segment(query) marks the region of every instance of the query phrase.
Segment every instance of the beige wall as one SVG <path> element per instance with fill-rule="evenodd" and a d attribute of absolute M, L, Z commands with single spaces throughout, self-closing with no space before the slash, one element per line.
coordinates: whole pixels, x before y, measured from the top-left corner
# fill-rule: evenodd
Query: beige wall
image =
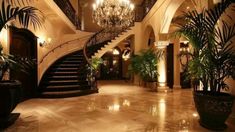
<path fill-rule="evenodd" d="M 153 29 L 154 35 L 155 33 L 155 38 L 156 42 L 158 42 L 160 33 L 168 33 L 169 31 L 170 26 L 172 18 L 173 18 L 174 14 L 179 7 L 184 1 L 185 0 L 158 0 L 147 15 L 142 22 L 139 27 L 136 28 L 135 41 L 135 54 L 139 54 L 137 53 L 142 49 L 147 49 L 148 47 L 147 45 L 151 30 Z M 180 70 L 179 63 L 176 58 L 177 58 L 176 55 L 179 48 L 180 47 L 176 45 L 174 49 L 174 72 L 175 70 L 174 79 L 174 86 L 176 87 L 180 87 L 180 79 L 179 81 L 180 75 Z M 138 78 L 136 78 L 134 82 L 138 83 Z"/>
<path fill-rule="evenodd" d="M 53 2 L 53 0 L 42 0 L 40 1 L 36 1 L 31 5 L 34 6 L 42 11 L 45 17 L 45 21 L 40 29 L 35 30 L 30 25 L 29 30 L 35 34 L 38 38 L 46 40 L 51 37 L 51 42 L 47 45 L 43 47 L 39 46 L 39 41 L 38 44 L 38 82 L 40 82 L 40 80 L 43 74 L 46 70 L 54 61 L 63 56 L 67 54 L 77 50 L 82 49 L 83 46 L 92 33 L 86 32 L 76 31 L 75 27 L 65 15 Z M 9 37 L 8 32 L 7 30 L 3 30 L 0 36 L 0 38 L 4 38 L 5 39 L 1 39 L 4 50 L 7 54 L 9 52 L 8 35 Z M 67 44 L 59 48 L 58 48 L 52 52 L 49 51 L 51 51 L 60 45 L 66 43 Z M 20 26 L 18 22 L 13 22 L 15 26 L 20 28 L 23 26 Z M 74 40 L 74 41 L 67 43 L 69 41 L 72 41 L 70 40 Z M 48 56 L 44 56 L 49 53 L 50 53 Z M 75 39 L 80 39 L 78 40 Z"/>

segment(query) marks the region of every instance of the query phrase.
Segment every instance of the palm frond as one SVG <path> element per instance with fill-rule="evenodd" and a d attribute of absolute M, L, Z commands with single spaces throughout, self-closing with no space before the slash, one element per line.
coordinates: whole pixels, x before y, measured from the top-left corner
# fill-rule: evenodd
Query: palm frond
<path fill-rule="evenodd" d="M 44 22 L 44 17 L 41 11 L 34 7 L 30 6 L 26 6 L 21 8 L 19 7 L 12 7 L 11 5 L 7 5 L 7 7 L 4 6 L 6 6 L 3 0 L 2 5 L 0 12 L 0 30 L 6 25 L 7 25 L 8 22 L 12 20 L 16 20 L 25 28 L 26 28 L 30 25 L 32 25 L 34 29 L 40 28 L 42 25 L 43 20 Z"/>
<path fill-rule="evenodd" d="M 217 23 L 222 14 L 225 13 L 227 8 L 231 5 L 231 1 L 229 0 L 222 0 L 221 2 L 215 5 L 213 9 L 210 9 L 206 11 L 207 16 L 206 17 L 206 24 L 209 30 L 210 28 L 210 31 L 212 31 Z"/>
<path fill-rule="evenodd" d="M 35 0 L 6 0 L 6 3 L 10 4 L 14 6 L 23 6 L 28 5 L 34 1 Z"/>

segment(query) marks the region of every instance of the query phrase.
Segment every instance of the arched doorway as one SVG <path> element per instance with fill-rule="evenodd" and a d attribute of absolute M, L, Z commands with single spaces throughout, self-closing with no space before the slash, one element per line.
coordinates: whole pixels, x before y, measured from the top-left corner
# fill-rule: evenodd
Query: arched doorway
<path fill-rule="evenodd" d="M 122 79 L 122 53 L 120 49 L 121 48 L 116 47 L 112 49 L 106 53 L 102 56 L 103 62 L 103 64 L 101 66 L 100 75 L 100 79 L 105 80 L 117 80 Z"/>
<path fill-rule="evenodd" d="M 155 36 L 153 29 L 151 28 L 148 40 L 148 47 L 150 48 L 154 48 Z"/>
<path fill-rule="evenodd" d="M 31 62 L 32 64 L 30 68 L 27 68 L 27 73 L 19 71 L 11 71 L 10 76 L 11 79 L 15 79 L 21 81 L 23 90 L 23 96 L 25 99 L 28 98 L 33 97 L 36 95 L 37 81 L 37 64 L 36 66 L 37 60 L 37 37 L 30 31 L 26 29 L 21 29 L 14 27 L 10 27 L 10 54 L 20 57 L 21 60 L 32 60 Z"/>

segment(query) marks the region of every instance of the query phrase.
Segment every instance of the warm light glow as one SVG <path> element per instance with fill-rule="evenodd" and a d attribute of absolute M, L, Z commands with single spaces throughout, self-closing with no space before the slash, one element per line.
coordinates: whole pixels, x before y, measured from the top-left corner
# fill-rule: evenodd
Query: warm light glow
<path fill-rule="evenodd" d="M 134 21 L 134 5 L 128 0 L 96 0 L 96 2 L 92 5 L 93 7 L 93 20 L 100 26 L 107 29 L 112 28 L 122 28 L 129 27 Z"/>
<path fill-rule="evenodd" d="M 159 74 L 158 81 L 160 86 L 165 86 L 166 82 L 166 63 L 165 59 L 161 59 L 158 65 L 158 70 Z"/>
<path fill-rule="evenodd" d="M 120 53 L 117 49 L 113 49 L 112 53 L 113 51 L 113 55 L 119 55 Z"/>
<path fill-rule="evenodd" d="M 195 117 L 198 117 L 198 114 L 196 113 L 191 114 Z"/>
<path fill-rule="evenodd" d="M 158 66 L 158 71 L 159 75 L 158 80 L 159 86 L 163 87 L 166 86 L 166 76 L 167 78 L 166 72 L 167 74 L 166 69 L 166 62 L 165 55 L 161 58 L 163 59 L 160 59 Z M 154 44 L 156 48 L 161 50 L 165 50 L 169 43 L 169 41 L 166 40 L 162 41 L 154 42 Z M 160 35 L 163 36 L 165 35 Z M 166 36 L 165 39 L 167 38 Z M 163 40 L 163 37 L 162 38 Z"/>
<path fill-rule="evenodd" d="M 166 109 L 166 104 L 165 99 L 161 99 L 159 102 L 159 119 L 160 117 L 159 122 L 159 127 L 160 129 L 164 128 L 165 119 Z M 162 131 L 164 130 L 160 130 L 158 131 Z"/>
<path fill-rule="evenodd" d="M 123 102 L 123 106 L 130 106 L 130 101 L 125 99 Z"/>
<path fill-rule="evenodd" d="M 52 38 L 51 40 L 50 36 L 47 40 L 48 43 L 51 43 Z"/>
<path fill-rule="evenodd" d="M 149 113 L 153 116 L 157 116 L 158 114 L 158 109 L 157 104 L 156 106 L 155 104 L 151 106 L 149 110 Z"/>
<path fill-rule="evenodd" d="M 39 37 L 38 39 L 38 43 L 41 44 L 43 44 L 45 42 L 45 38 L 43 37 Z"/>
<path fill-rule="evenodd" d="M 190 124 L 189 121 L 188 121 L 184 119 L 179 122 L 179 126 L 181 130 L 178 131 L 180 132 L 188 132 L 189 130 L 188 129 Z"/>
<path fill-rule="evenodd" d="M 53 39 L 49 37 L 47 38 L 44 36 L 40 36 L 42 37 L 38 37 L 38 41 L 39 45 L 43 47 L 50 44 L 52 40 Z"/>
<path fill-rule="evenodd" d="M 2 29 L 2 31 L 0 33 L 0 42 L 4 48 L 5 47 L 7 46 L 8 38 L 8 30 L 4 29 Z"/>
<path fill-rule="evenodd" d="M 118 104 L 112 104 L 114 105 L 108 106 L 109 111 L 115 111 L 115 112 L 120 110 L 120 105 Z"/>

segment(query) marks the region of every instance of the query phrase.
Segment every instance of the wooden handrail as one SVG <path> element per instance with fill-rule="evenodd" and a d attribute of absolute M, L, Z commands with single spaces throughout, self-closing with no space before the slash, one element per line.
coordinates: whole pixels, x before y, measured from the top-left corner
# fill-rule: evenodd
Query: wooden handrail
<path fill-rule="evenodd" d="M 46 57 L 50 54 L 52 53 L 57 49 L 63 47 L 63 46 L 68 44 L 74 41 L 78 41 L 89 37 L 92 35 L 87 35 L 80 38 L 78 38 L 68 41 L 67 41 L 55 47 L 44 55 L 40 61 L 39 64 L 41 64 Z"/>

